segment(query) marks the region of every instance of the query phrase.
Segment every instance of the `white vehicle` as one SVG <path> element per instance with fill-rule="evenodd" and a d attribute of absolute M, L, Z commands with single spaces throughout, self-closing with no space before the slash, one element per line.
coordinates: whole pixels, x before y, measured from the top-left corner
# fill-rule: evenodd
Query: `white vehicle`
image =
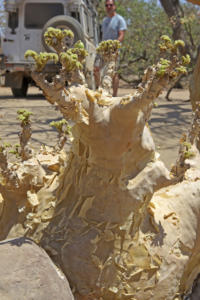
<path fill-rule="evenodd" d="M 52 51 L 44 42 L 43 34 L 48 27 L 63 28 L 71 29 L 74 34 L 74 42 L 82 39 L 89 54 L 86 60 L 85 73 L 88 84 L 92 89 L 94 87 L 93 72 L 93 65 L 95 57 L 95 49 L 98 43 L 98 28 L 96 7 L 99 0 L 11 0 L 5 0 L 5 10 L 7 14 L 7 20 L 4 34 L 1 38 L 1 45 L 2 49 L 0 71 L 5 75 L 5 86 L 11 87 L 14 97 L 25 97 L 27 93 L 28 85 L 33 83 L 30 74 L 29 62 L 25 60 L 24 53 L 30 49 L 37 52 Z M 50 76 L 56 73 L 58 66 L 48 63 L 44 71 Z"/>

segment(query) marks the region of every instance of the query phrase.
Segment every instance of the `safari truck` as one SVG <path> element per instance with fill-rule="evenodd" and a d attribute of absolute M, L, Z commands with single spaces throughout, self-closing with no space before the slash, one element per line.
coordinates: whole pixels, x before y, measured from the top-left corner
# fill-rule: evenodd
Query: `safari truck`
<path fill-rule="evenodd" d="M 39 52 L 52 52 L 51 48 L 44 43 L 44 34 L 47 28 L 51 27 L 63 29 L 71 29 L 74 34 L 74 44 L 78 39 L 83 42 L 89 54 L 86 59 L 85 70 L 84 69 L 87 82 L 90 88 L 94 88 L 93 69 L 93 64 L 95 57 L 95 49 L 98 43 L 98 30 L 97 13 L 96 8 L 98 4 L 98 0 L 11 0 L 5 0 L 5 9 L 7 17 L 6 26 L 4 34 L 1 38 L 1 44 L 2 50 L 0 66 L 1 73 L 5 78 L 5 86 L 10 87 L 15 97 L 25 97 L 29 84 L 34 83 L 31 78 L 29 62 L 24 57 L 24 53 L 29 49 Z M 58 67 L 54 64 L 48 63 L 45 69 L 45 72 L 49 78 L 57 73 Z"/>

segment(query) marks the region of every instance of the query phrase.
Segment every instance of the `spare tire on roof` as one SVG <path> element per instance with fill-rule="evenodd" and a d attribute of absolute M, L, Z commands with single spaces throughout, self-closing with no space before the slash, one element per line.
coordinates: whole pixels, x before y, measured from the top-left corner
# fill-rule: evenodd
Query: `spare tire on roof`
<path fill-rule="evenodd" d="M 42 43 L 46 51 L 48 51 L 52 52 L 52 48 L 45 43 L 44 34 L 49 26 L 50 27 L 51 27 L 63 29 L 70 29 L 74 34 L 74 38 L 73 43 L 74 43 L 79 40 L 81 40 L 85 45 L 85 40 L 83 31 L 81 27 L 81 25 L 77 20 L 72 17 L 63 15 L 59 15 L 52 18 L 45 24 L 42 33 Z"/>

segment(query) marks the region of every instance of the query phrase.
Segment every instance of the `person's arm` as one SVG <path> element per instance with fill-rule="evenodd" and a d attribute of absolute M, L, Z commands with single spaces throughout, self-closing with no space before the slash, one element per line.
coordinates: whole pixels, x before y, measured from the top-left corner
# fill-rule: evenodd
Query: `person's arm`
<path fill-rule="evenodd" d="M 125 34 L 125 30 L 120 30 L 119 32 L 118 39 L 121 44 L 124 39 Z"/>
<path fill-rule="evenodd" d="M 122 16 L 119 16 L 119 28 L 118 35 L 118 39 L 120 42 L 121 43 L 123 42 L 126 30 L 127 30 L 127 26 L 125 20 Z"/>

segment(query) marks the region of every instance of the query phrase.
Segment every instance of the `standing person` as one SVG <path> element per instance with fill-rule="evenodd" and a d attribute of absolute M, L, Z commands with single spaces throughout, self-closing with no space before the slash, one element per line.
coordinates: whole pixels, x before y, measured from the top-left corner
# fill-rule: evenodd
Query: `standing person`
<path fill-rule="evenodd" d="M 105 7 L 107 15 L 103 20 L 102 25 L 102 40 L 118 40 L 121 44 L 124 39 L 125 31 L 127 30 L 127 26 L 125 21 L 123 17 L 120 15 L 116 13 L 116 11 L 115 0 L 106 0 L 105 3 Z M 94 68 L 94 74 L 97 87 L 98 85 L 99 87 L 100 79 L 100 74 L 101 62 L 99 58 L 98 57 L 95 61 Z M 119 78 L 117 72 L 114 76 L 113 81 L 113 97 L 117 96 L 117 94 L 119 83 Z"/>

